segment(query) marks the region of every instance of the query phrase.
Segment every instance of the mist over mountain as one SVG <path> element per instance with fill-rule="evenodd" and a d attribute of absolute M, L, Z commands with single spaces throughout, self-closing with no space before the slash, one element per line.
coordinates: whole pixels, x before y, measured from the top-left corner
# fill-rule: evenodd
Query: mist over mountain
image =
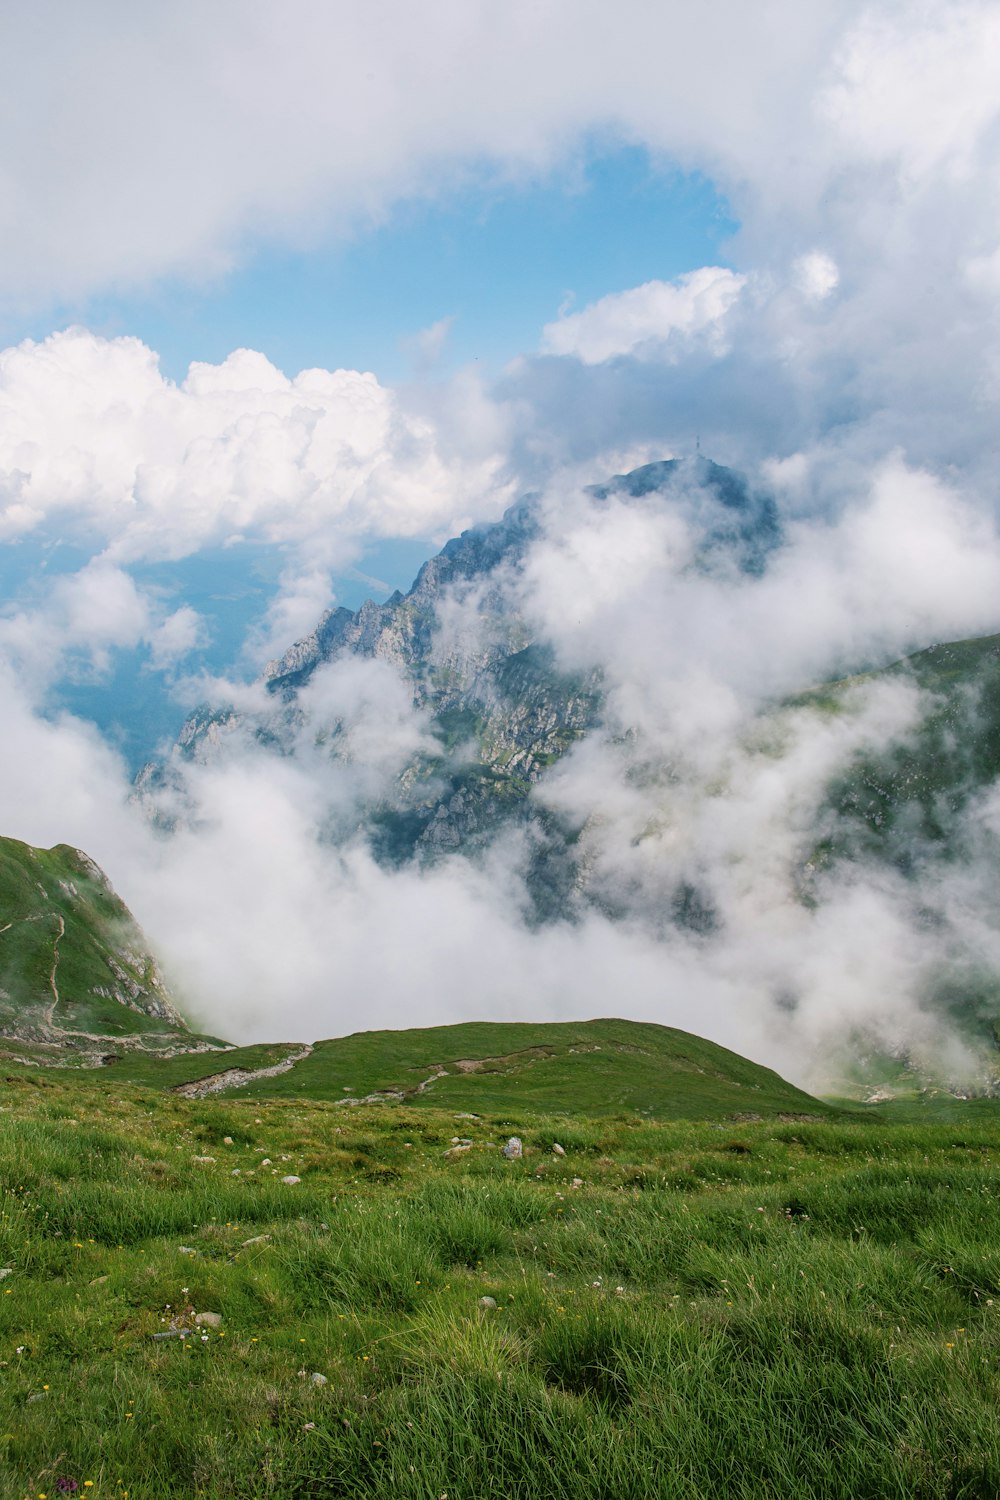
<path fill-rule="evenodd" d="M 943 488 L 888 466 L 866 505 L 839 524 L 789 516 L 764 486 L 700 457 L 649 464 L 599 485 L 549 490 L 516 502 L 500 521 L 466 530 L 423 567 L 408 594 L 327 613 L 248 689 L 217 684 L 218 698 L 190 718 L 171 757 L 140 777 L 140 797 L 156 822 L 181 841 L 220 817 L 210 798 L 273 779 L 312 823 L 311 856 L 324 871 L 330 934 L 356 919 L 368 941 L 400 943 L 399 976 L 414 945 L 411 911 L 423 908 L 447 951 L 459 926 L 460 967 L 437 953 L 439 1001 L 480 1015 L 506 972 L 505 991 L 566 1013 L 620 1009 L 719 1029 L 808 1076 L 840 1077 L 866 1055 L 898 1055 L 986 1087 L 999 1008 L 997 927 L 988 896 L 997 869 L 991 791 L 996 773 L 996 641 L 937 648 L 892 666 L 896 653 L 926 642 L 926 631 L 995 619 L 990 589 L 1000 577 L 997 549 L 983 550 L 978 520 Z M 904 494 L 910 540 L 922 524 L 934 546 L 888 576 Z M 367 922 L 403 896 L 377 937 Z"/>

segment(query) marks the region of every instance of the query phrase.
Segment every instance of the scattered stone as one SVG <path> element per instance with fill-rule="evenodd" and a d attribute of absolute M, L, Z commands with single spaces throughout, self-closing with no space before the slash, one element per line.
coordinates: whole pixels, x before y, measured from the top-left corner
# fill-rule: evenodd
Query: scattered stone
<path fill-rule="evenodd" d="M 485 1295 L 480 1298 L 478 1303 L 479 1307 L 488 1310 L 495 1309 L 497 1306 L 496 1300 L 491 1296 Z"/>
<path fill-rule="evenodd" d="M 38 1402 L 46 1399 L 49 1393 L 47 1392 L 38 1392 L 28 1396 L 27 1400 L 29 1404 Z"/>
<path fill-rule="evenodd" d="M 214 1164 L 216 1160 L 213 1156 L 207 1155 L 197 1155 L 192 1158 L 193 1162 L 200 1164 Z"/>
<path fill-rule="evenodd" d="M 228 1146 L 232 1146 L 235 1142 L 231 1136 L 227 1136 L 223 1138 L 223 1144 Z"/>
<path fill-rule="evenodd" d="M 311 1385 L 318 1387 L 325 1386 L 328 1382 L 327 1377 L 319 1372 L 313 1372 L 309 1377 Z"/>
<path fill-rule="evenodd" d="M 456 1144 L 447 1149 L 443 1154 L 446 1159 L 452 1159 L 468 1152 L 471 1148 L 471 1143 L 464 1143 L 462 1144 Z"/>
<path fill-rule="evenodd" d="M 475 1114 L 466 1112 L 455 1113 L 454 1118 L 457 1120 L 477 1120 L 481 1117 Z"/>
<path fill-rule="evenodd" d="M 272 1164 L 270 1158 L 266 1157 L 260 1163 L 262 1167 L 270 1166 Z"/>
<path fill-rule="evenodd" d="M 235 1176 L 237 1175 L 241 1175 L 241 1169 L 232 1169 L 231 1174 Z"/>
<path fill-rule="evenodd" d="M 106 1274 L 92 1279 L 89 1283 L 90 1286 L 97 1286 L 106 1283 L 109 1279 L 109 1275 Z"/>
<path fill-rule="evenodd" d="M 195 1314 L 194 1321 L 197 1326 L 215 1328 L 221 1326 L 222 1322 L 222 1317 L 220 1313 L 209 1311 Z"/>
<path fill-rule="evenodd" d="M 523 1154 L 523 1148 L 521 1139 L 515 1136 L 510 1138 L 506 1144 L 502 1149 L 502 1155 L 509 1160 L 521 1158 Z"/>
<path fill-rule="evenodd" d="M 552 1145 L 553 1154 L 560 1157 L 564 1157 L 566 1153 L 563 1147 L 557 1142 Z"/>
<path fill-rule="evenodd" d="M 0 1280 L 4 1279 L 13 1273 L 13 1267 L 5 1267 L 0 1269 Z"/>
<path fill-rule="evenodd" d="M 195 1248 L 182 1245 L 178 1247 L 180 1253 L 187 1255 L 195 1255 L 199 1252 Z"/>
<path fill-rule="evenodd" d="M 271 1236 L 267 1233 L 252 1237 L 241 1243 L 244 1248 L 264 1243 L 269 1241 Z"/>
<path fill-rule="evenodd" d="M 301 1182 L 301 1178 L 298 1175 L 290 1174 L 281 1178 L 282 1183 L 288 1185 L 296 1185 Z"/>
<path fill-rule="evenodd" d="M 571 1188 L 578 1189 L 584 1185 L 584 1180 L 576 1176 L 570 1184 Z"/>

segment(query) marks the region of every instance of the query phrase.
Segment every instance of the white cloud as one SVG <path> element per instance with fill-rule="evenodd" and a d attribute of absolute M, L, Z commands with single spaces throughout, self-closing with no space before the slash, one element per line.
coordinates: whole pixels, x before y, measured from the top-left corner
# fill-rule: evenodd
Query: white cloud
<path fill-rule="evenodd" d="M 797 282 L 803 294 L 807 299 L 819 302 L 823 301 L 835 290 L 839 283 L 839 271 L 834 260 L 822 251 L 814 250 L 798 259 L 793 268 Z"/>
<path fill-rule="evenodd" d="M 204 623 L 197 611 L 187 605 L 183 605 L 168 615 L 149 637 L 152 665 L 158 669 L 167 669 L 175 666 L 203 643 L 205 632 Z"/>
<path fill-rule="evenodd" d="M 747 278 L 720 267 L 704 267 L 679 277 L 673 282 L 652 281 L 626 291 L 609 294 L 575 313 L 568 313 L 544 328 L 542 346 L 545 353 L 576 356 L 585 364 L 598 363 L 613 357 L 647 350 L 653 357 L 679 359 L 697 335 L 713 350 L 719 353 L 724 346 L 724 318 L 743 290 Z"/>
<path fill-rule="evenodd" d="M 182 556 L 207 545 L 251 533 L 304 551 L 314 562 L 317 548 L 328 557 L 360 535 L 417 535 L 452 524 L 465 510 L 470 492 L 481 499 L 495 489 L 494 508 L 503 503 L 498 451 L 463 434 L 459 453 L 428 415 L 407 411 L 400 398 L 367 373 L 310 369 L 289 380 L 259 353 L 239 349 L 220 365 L 193 364 L 181 386 L 162 378 L 155 354 L 134 338 L 104 339 L 78 328 L 0 351 L 0 535 L 18 536 L 50 519 L 95 530 L 109 541 L 117 561 Z"/>
<path fill-rule="evenodd" d="M 6 60 L 0 100 L 0 130 L 7 184 L 0 210 L 0 282 L 11 299 L 43 301 L 175 273 L 203 276 L 223 273 L 249 244 L 265 239 L 301 245 L 378 220 L 401 198 L 441 193 L 478 167 L 507 178 L 543 172 L 595 135 L 610 133 L 739 181 L 781 159 L 809 122 L 811 95 L 831 49 L 860 8 L 858 0 L 835 0 L 823 6 L 771 0 L 765 16 L 727 0 L 708 0 L 698 7 L 630 0 L 612 14 L 600 0 L 559 0 L 543 7 L 519 0 L 499 8 L 485 0 L 430 0 L 418 9 L 353 9 L 300 0 L 294 16 L 229 0 L 211 6 L 180 0 L 163 14 L 138 13 L 127 27 L 114 0 L 95 0 L 85 15 L 57 0 L 41 0 L 28 14 L 6 7 L 0 33 L 0 56 Z M 37 126 L 25 137 L 25 117 Z"/>

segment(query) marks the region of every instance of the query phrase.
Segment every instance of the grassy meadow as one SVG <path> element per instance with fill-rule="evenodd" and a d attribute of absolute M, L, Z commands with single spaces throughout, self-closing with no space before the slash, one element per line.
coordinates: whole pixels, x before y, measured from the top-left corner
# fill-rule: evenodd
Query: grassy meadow
<path fill-rule="evenodd" d="M 652 1121 L 634 1113 L 590 1118 L 387 1105 L 343 1109 L 325 1100 L 229 1097 L 195 1100 L 99 1074 L 39 1072 L 7 1079 L 0 1102 L 0 1377 L 0 1496 L 20 1497 L 403 1497 L 407 1500 L 706 1497 L 994 1497 L 1000 1493 L 1000 1133 L 993 1114 L 929 1125 L 884 1118 Z M 514 1133 L 524 1140 L 524 1158 L 507 1162 L 498 1148 Z"/>

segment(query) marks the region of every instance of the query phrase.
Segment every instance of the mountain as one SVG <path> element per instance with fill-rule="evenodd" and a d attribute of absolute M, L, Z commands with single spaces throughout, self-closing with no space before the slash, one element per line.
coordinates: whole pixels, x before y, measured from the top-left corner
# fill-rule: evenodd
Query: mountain
<path fill-rule="evenodd" d="M 510 508 L 499 522 L 469 528 L 423 566 L 408 594 L 395 593 L 382 604 L 368 600 L 356 613 L 343 608 L 326 611 L 313 631 L 263 670 L 269 706 L 257 714 L 229 707 L 200 709 L 189 718 L 178 739 L 175 761 L 208 760 L 245 739 L 290 754 L 306 731 L 333 757 L 352 758 L 350 717 L 335 713 L 320 722 L 306 714 L 308 691 L 320 666 L 353 658 L 386 663 L 406 680 L 415 706 L 426 714 L 430 741 L 412 757 L 391 785 L 357 804 L 354 824 L 329 830 L 338 841 L 361 832 L 384 863 L 431 860 L 454 851 L 475 852 L 511 822 L 529 826 L 534 851 L 527 880 L 539 920 L 561 913 L 578 876 L 570 850 L 574 833 L 529 800 L 531 789 L 567 750 L 601 723 L 604 701 L 601 671 L 566 672 L 522 611 L 518 586 L 527 555 L 544 530 L 538 497 L 529 495 Z M 651 463 L 587 491 L 595 505 L 656 499 L 666 511 L 696 499 L 701 543 L 694 567 L 726 565 L 747 576 L 759 575 L 782 538 L 775 502 L 732 471 L 701 457 Z M 136 786 L 160 820 L 170 822 L 170 795 L 180 780 L 163 764 L 144 767 Z"/>
<path fill-rule="evenodd" d="M 775 502 L 734 472 L 700 458 L 649 464 L 589 489 L 584 509 L 560 509 L 561 497 L 525 496 L 497 522 L 464 531 L 423 566 L 407 594 L 325 613 L 314 630 L 267 667 L 252 697 L 192 714 L 169 761 L 142 773 L 136 791 L 164 824 L 198 811 L 185 802 L 190 767 L 251 748 L 302 759 L 321 784 L 332 763 L 341 777 L 316 832 L 332 847 L 362 842 L 385 867 L 429 866 L 456 854 L 474 860 L 496 849 L 528 926 L 583 922 L 596 912 L 700 964 L 722 952 L 727 977 L 740 971 L 739 943 L 754 933 L 757 999 L 778 1027 L 814 999 L 811 1039 L 820 1028 L 817 974 L 851 966 L 844 949 L 853 907 L 880 914 L 887 949 L 912 948 L 885 997 L 865 994 L 865 966 L 858 962 L 843 983 L 851 998 L 848 1051 L 879 1059 L 866 1088 L 901 1063 L 939 1059 L 944 1035 L 961 1043 L 947 1067 L 992 1090 L 1000 1031 L 1000 932 L 990 896 L 1000 872 L 1000 810 L 991 801 L 1000 771 L 1000 637 L 935 645 L 887 667 L 762 701 L 753 693 L 706 750 L 663 724 L 686 717 L 686 682 L 673 683 L 670 712 L 642 730 L 642 694 L 657 687 L 657 639 L 672 628 L 670 670 L 683 676 L 685 614 L 658 613 L 660 592 L 707 580 L 723 643 L 742 616 L 727 604 L 764 586 L 784 540 Z M 633 507 L 642 544 L 659 545 L 677 519 L 685 543 L 634 604 L 615 579 L 623 617 L 614 657 L 598 639 L 572 657 L 558 655 L 552 612 L 573 616 L 583 582 L 600 591 L 602 558 L 575 573 L 558 598 L 539 600 L 554 575 L 537 565 L 566 539 L 598 546 L 602 512 L 627 529 Z M 822 961 L 813 953 L 814 933 L 839 901 L 839 916 L 826 928 Z M 709 685 L 738 702 L 738 668 Z M 775 912 L 784 920 L 772 963 L 765 930 Z M 869 712 L 874 701 L 894 694 L 898 713 Z"/>
<path fill-rule="evenodd" d="M 110 1062 L 131 1051 L 167 1056 L 216 1044 L 191 1032 L 175 1005 L 137 924 L 100 869 L 85 853 L 63 844 L 44 851 L 10 838 L 0 838 L 0 1056 L 14 1061 L 94 1066 Z"/>

